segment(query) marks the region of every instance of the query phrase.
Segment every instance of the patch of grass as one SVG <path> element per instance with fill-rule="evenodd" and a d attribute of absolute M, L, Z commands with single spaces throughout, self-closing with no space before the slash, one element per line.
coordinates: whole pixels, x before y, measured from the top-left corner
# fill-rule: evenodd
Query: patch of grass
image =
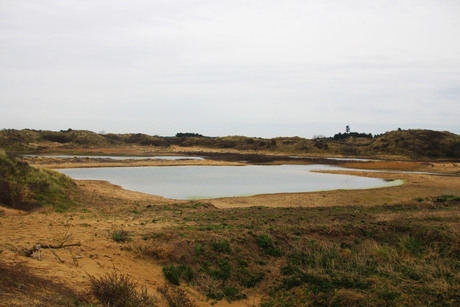
<path fill-rule="evenodd" d="M 131 275 L 124 274 L 114 271 L 113 273 L 109 273 L 99 278 L 89 275 L 91 286 L 91 290 L 95 297 L 99 299 L 101 303 L 107 306 L 154 306 L 155 301 L 153 297 L 148 296 L 145 286 L 139 293 L 136 289 L 138 283 L 132 279 Z"/>
<path fill-rule="evenodd" d="M 214 251 L 222 253 L 229 253 L 231 252 L 230 243 L 225 239 L 217 239 L 212 241 L 211 242 L 211 247 Z"/>
<path fill-rule="evenodd" d="M 246 295 L 240 292 L 238 288 L 234 286 L 228 286 L 223 288 L 223 293 L 225 297 L 230 302 L 235 300 L 239 300 L 247 298 L 246 297 Z"/>
<path fill-rule="evenodd" d="M 175 285 L 179 285 L 180 283 L 180 279 L 183 279 L 187 281 L 192 281 L 195 277 L 192 269 L 190 266 L 182 264 L 177 266 L 171 265 L 163 267 L 163 272 L 166 279 L 171 283 Z"/>
<path fill-rule="evenodd" d="M 70 178 L 57 172 L 49 170 L 34 168 L 14 157 L 6 154 L 4 151 L 0 150 L 0 203 L 12 208 L 24 210 L 32 210 L 46 206 L 53 206 L 56 212 L 64 212 L 75 206 L 76 202 L 72 199 L 72 195 L 76 190 L 76 186 Z"/>
<path fill-rule="evenodd" d="M 166 269 L 172 281 L 187 282 L 209 298 L 215 300 L 227 299 L 232 301 L 242 298 L 249 293 L 248 287 L 265 296 L 263 303 L 267 306 L 343 305 L 422 305 L 428 301 L 440 306 L 458 300 L 456 285 L 460 283 L 458 261 L 460 253 L 460 240 L 458 234 L 458 219 L 460 204 L 455 197 L 439 196 L 446 201 L 439 202 L 437 197 L 425 199 L 421 202 L 413 200 L 396 204 L 368 207 L 280 208 L 258 208 L 219 209 L 212 207 L 188 208 L 175 203 L 174 207 L 183 209 L 176 225 L 161 230 L 165 235 L 156 239 L 149 249 L 160 247 L 169 251 L 166 257 L 158 257 L 156 253 L 151 253 L 152 257 L 168 264 Z M 158 206 L 152 209 L 159 220 L 170 218 L 173 213 Z M 180 266 L 187 266 L 194 277 L 186 279 L 181 272 Z M 205 234 L 198 228 L 208 226 Z"/>
<path fill-rule="evenodd" d="M 265 234 L 264 234 L 257 236 L 257 243 L 260 247 L 264 249 L 266 254 L 275 257 L 280 257 L 283 253 L 281 248 L 276 246 L 275 245 L 271 237 Z"/>
<path fill-rule="evenodd" d="M 112 240 L 116 242 L 125 242 L 130 241 L 129 233 L 127 231 L 123 230 L 119 230 L 112 232 L 111 235 Z"/>
<path fill-rule="evenodd" d="M 443 195 L 438 197 L 435 199 L 439 202 L 443 203 L 447 201 L 447 200 L 451 200 L 458 201 L 460 200 L 460 197 L 459 197 L 452 195 Z"/>
<path fill-rule="evenodd" d="M 159 232 L 157 233 L 151 233 L 147 235 L 144 235 L 143 238 L 145 240 L 152 239 L 156 239 L 163 238 L 167 235 L 163 232 Z"/>
<path fill-rule="evenodd" d="M 251 272 L 247 269 L 245 268 L 241 268 L 237 270 L 236 275 L 236 279 L 240 285 L 246 288 L 252 288 L 262 281 L 266 274 L 260 271 Z"/>
<path fill-rule="evenodd" d="M 199 243 L 196 243 L 194 246 L 194 254 L 197 256 L 202 255 L 204 253 L 205 249 L 204 245 Z"/>
<path fill-rule="evenodd" d="M 164 285 L 157 288 L 158 292 L 162 294 L 163 296 L 168 302 L 170 307 L 193 307 L 197 305 L 188 297 L 188 296 L 185 292 L 185 291 L 177 287 L 175 287 L 167 283 L 164 284 Z"/>
<path fill-rule="evenodd" d="M 399 241 L 399 247 L 404 251 L 409 253 L 413 256 L 415 256 L 419 257 L 423 254 L 425 247 L 425 243 L 421 240 L 416 237 L 412 236 L 403 236 Z"/>

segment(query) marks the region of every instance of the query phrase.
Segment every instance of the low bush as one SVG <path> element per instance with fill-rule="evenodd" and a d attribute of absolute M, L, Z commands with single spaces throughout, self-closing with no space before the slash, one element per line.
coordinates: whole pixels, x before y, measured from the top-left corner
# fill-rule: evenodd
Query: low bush
<path fill-rule="evenodd" d="M 264 234 L 257 236 L 257 244 L 264 249 L 266 254 L 275 257 L 280 257 L 283 253 L 281 248 L 276 246 L 275 245 L 271 237 L 265 234 Z"/>
<path fill-rule="evenodd" d="M 136 306 L 154 306 L 155 301 L 153 297 L 148 296 L 147 291 L 145 287 L 141 289 L 141 293 L 136 291 L 137 283 L 129 275 L 120 273 L 116 271 L 109 273 L 99 279 L 89 274 L 91 285 L 91 289 L 96 298 L 100 300 L 103 305 L 108 306 L 132 307 Z"/>
<path fill-rule="evenodd" d="M 118 242 L 125 242 L 130 241 L 129 234 L 127 231 L 123 230 L 120 230 L 112 232 L 111 237 L 113 241 Z"/>
<path fill-rule="evenodd" d="M 162 294 L 163 296 L 168 302 L 170 307 L 193 307 L 197 305 L 188 297 L 188 296 L 185 292 L 185 291 L 177 287 L 172 286 L 166 283 L 162 286 L 157 288 L 158 292 Z"/>
<path fill-rule="evenodd" d="M 179 285 L 180 284 L 180 280 L 181 278 L 186 280 L 187 281 L 192 281 L 194 278 L 194 274 L 191 267 L 187 265 L 180 265 L 176 266 L 172 265 L 167 266 L 163 267 L 163 272 L 165 276 L 166 279 L 171 283 L 175 285 Z"/>
<path fill-rule="evenodd" d="M 217 240 L 213 240 L 211 243 L 211 247 L 214 251 L 224 253 L 229 253 L 231 252 L 230 243 L 225 239 L 221 239 Z"/>

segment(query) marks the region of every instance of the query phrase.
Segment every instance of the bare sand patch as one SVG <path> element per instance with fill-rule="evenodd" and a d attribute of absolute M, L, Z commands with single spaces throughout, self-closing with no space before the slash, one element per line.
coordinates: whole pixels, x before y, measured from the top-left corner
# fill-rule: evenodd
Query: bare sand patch
<path fill-rule="evenodd" d="M 27 157 L 23 159 L 34 167 L 40 167 L 50 169 L 79 168 L 115 167 L 133 167 L 156 166 L 234 166 L 245 165 L 244 163 L 208 160 L 163 160 L 159 159 L 155 160 L 151 159 L 141 160 L 121 160 L 103 159 L 81 158 L 77 158 L 73 159 L 69 158 L 44 158 Z"/>

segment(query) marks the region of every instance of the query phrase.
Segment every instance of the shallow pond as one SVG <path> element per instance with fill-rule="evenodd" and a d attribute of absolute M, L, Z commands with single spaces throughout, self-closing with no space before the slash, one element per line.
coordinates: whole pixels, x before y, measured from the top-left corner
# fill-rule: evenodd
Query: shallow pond
<path fill-rule="evenodd" d="M 297 165 L 257 166 L 183 166 L 149 167 L 124 167 L 64 169 L 58 170 L 74 179 L 105 180 L 129 190 L 132 190 L 174 199 L 200 199 L 275 193 L 311 192 L 312 191 L 342 189 L 357 189 L 381 187 L 401 184 L 400 180 L 388 182 L 381 179 L 344 175 L 316 173 L 310 171 L 319 170 L 333 170 L 342 168 L 324 165 Z"/>

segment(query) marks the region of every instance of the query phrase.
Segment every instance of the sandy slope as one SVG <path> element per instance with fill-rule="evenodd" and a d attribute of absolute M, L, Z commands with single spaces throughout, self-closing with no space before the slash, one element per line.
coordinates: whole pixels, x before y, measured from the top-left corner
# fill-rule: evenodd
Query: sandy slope
<path fill-rule="evenodd" d="M 159 232 L 163 227 L 172 225 L 166 220 L 152 222 L 156 216 L 140 215 L 129 213 L 131 207 L 133 211 L 140 206 L 165 204 L 172 202 L 160 197 L 127 191 L 103 181 L 79 181 L 78 185 L 84 191 L 85 199 L 90 205 L 72 212 L 58 213 L 46 209 L 28 213 L 1 207 L 0 226 L 0 240 L 1 260 L 5 263 L 22 263 L 35 275 L 60 282 L 89 298 L 89 275 L 100 276 L 115 269 L 122 273 L 132 275 L 141 285 L 145 285 L 149 293 L 157 297 L 159 306 L 167 306 L 167 302 L 157 292 L 157 287 L 165 283 L 161 263 L 137 254 L 129 249 L 130 243 L 116 243 L 111 238 L 111 232 L 126 228 L 133 232 Z M 26 294 L 11 293 L 0 296 L 0 306 L 35 304 L 39 305 L 43 302 L 31 299 Z M 23 251 L 32 248 L 35 243 L 42 244 L 41 261 L 23 255 Z M 193 300 L 203 306 L 209 305 L 205 298 L 192 289 L 182 286 Z M 72 246 L 53 250 L 57 257 L 45 246 L 58 244 L 70 234 L 65 244 L 80 243 L 80 246 Z M 237 302 L 231 305 L 238 306 L 248 306 L 254 304 L 254 297 L 248 300 Z M 227 306 L 229 302 L 221 301 L 215 306 Z"/>

